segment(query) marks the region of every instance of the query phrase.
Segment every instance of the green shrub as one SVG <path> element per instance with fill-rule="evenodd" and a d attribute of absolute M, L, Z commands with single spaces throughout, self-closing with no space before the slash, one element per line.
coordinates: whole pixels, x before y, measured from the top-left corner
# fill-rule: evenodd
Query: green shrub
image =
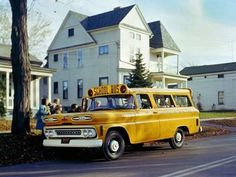
<path fill-rule="evenodd" d="M 0 102 L 0 116 L 2 117 L 6 115 L 6 107 L 5 109 L 4 104 L 1 100 Z"/>

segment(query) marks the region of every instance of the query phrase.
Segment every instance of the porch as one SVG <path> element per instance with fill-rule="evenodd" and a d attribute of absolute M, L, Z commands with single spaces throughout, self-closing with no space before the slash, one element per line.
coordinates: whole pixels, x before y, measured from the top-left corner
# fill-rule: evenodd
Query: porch
<path fill-rule="evenodd" d="M 51 78 L 53 74 L 54 70 L 35 66 L 31 66 L 31 75 L 30 94 L 30 104 L 32 111 L 36 111 L 39 107 L 41 98 L 40 97 L 40 79 L 45 77 L 48 78 L 48 92 L 47 96 L 50 101 L 51 99 Z M 7 116 L 11 116 L 13 108 L 14 98 L 14 88 L 12 74 L 12 67 L 7 63 L 0 62 L 0 77 L 4 80 L 5 80 L 6 91 L 6 95 L 4 100 L 4 104 L 7 110 Z"/>

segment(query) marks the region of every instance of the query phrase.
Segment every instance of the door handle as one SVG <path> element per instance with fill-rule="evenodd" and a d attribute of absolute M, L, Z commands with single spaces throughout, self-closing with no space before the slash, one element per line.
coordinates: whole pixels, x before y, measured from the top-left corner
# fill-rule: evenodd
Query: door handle
<path fill-rule="evenodd" d="M 158 112 L 154 111 L 153 114 L 158 114 Z"/>

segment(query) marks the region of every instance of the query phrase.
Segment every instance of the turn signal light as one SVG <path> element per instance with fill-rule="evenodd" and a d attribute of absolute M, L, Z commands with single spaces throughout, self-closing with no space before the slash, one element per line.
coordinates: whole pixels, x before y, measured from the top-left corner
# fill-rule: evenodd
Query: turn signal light
<path fill-rule="evenodd" d="M 120 90 L 121 93 L 125 93 L 127 91 L 127 87 L 125 85 L 121 85 Z"/>
<path fill-rule="evenodd" d="M 91 96 L 93 95 L 93 90 L 91 89 L 88 90 L 88 95 Z"/>

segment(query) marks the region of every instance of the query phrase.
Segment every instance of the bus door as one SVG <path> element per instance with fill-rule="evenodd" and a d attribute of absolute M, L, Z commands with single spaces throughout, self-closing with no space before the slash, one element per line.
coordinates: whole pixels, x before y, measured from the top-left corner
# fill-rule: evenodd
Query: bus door
<path fill-rule="evenodd" d="M 158 124 L 158 113 L 156 109 L 153 109 L 153 105 L 152 105 L 148 94 L 137 94 L 136 97 L 137 101 L 137 105 L 138 109 L 137 109 L 135 118 L 136 130 L 136 142 L 145 142 L 155 140 L 159 137 Z"/>

